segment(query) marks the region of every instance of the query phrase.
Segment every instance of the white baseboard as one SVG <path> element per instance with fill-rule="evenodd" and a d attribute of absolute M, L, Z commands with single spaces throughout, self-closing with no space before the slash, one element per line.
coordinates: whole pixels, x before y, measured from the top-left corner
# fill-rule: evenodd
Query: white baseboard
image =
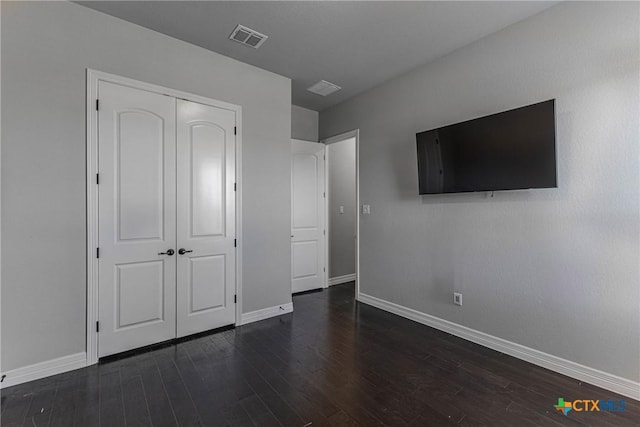
<path fill-rule="evenodd" d="M 247 324 L 277 316 L 293 312 L 293 306 L 292 302 L 276 306 L 241 314 L 241 320 L 238 326 Z"/>
<path fill-rule="evenodd" d="M 83 352 L 74 354 L 15 369 L 4 373 L 6 376 L 4 380 L 0 385 L 0 388 L 5 388 L 27 382 L 85 367 L 86 365 L 86 353 Z"/>
<path fill-rule="evenodd" d="M 502 339 L 449 321 L 412 309 L 368 295 L 360 293 L 357 299 L 361 302 L 431 327 L 495 350 L 542 367 L 634 399 L 640 400 L 640 383 L 608 373 L 528 347 Z"/>
<path fill-rule="evenodd" d="M 331 286 L 349 282 L 357 280 L 356 279 L 356 274 L 354 273 L 355 274 L 350 274 L 346 275 L 333 277 L 328 279 L 328 285 Z"/>
<path fill-rule="evenodd" d="M 19 368 L 4 373 L 6 376 L 0 384 L 1 389 L 27 382 L 85 367 L 87 362 L 86 352 L 82 352 Z M 291 302 L 276 306 L 242 314 L 239 326 L 284 314 L 293 312 L 293 305 Z"/>

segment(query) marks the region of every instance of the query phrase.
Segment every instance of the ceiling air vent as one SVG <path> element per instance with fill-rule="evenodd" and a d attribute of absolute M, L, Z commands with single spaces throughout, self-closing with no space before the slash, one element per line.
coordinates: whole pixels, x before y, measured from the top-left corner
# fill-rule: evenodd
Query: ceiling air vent
<path fill-rule="evenodd" d="M 249 28 L 241 25 L 237 25 L 237 26 L 230 35 L 230 39 L 256 49 L 260 47 L 268 37 L 267 36 Z"/>
<path fill-rule="evenodd" d="M 306 89 L 311 92 L 322 96 L 326 96 L 337 91 L 341 90 L 341 87 L 332 83 L 328 82 L 324 80 L 322 80 Z"/>

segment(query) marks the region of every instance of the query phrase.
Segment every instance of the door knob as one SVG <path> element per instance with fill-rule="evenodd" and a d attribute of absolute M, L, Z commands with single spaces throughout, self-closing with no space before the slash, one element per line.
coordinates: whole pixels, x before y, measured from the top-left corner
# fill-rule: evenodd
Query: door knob
<path fill-rule="evenodd" d="M 166 255 L 171 256 L 176 252 L 172 249 L 169 249 L 165 252 L 161 252 L 157 254 L 159 255 Z"/>
<path fill-rule="evenodd" d="M 185 250 L 184 248 L 180 248 L 178 251 L 178 252 L 180 255 L 184 255 L 186 253 L 190 253 L 194 251 L 190 250 Z"/>

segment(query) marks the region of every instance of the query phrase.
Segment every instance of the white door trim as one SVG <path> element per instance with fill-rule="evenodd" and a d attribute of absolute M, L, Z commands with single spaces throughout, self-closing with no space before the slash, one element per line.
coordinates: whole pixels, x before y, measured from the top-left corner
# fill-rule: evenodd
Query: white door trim
<path fill-rule="evenodd" d="M 324 261 L 325 269 L 325 277 L 323 285 L 323 288 L 328 288 L 330 285 L 329 275 L 330 269 L 330 264 L 329 247 L 330 243 L 329 214 L 329 165 L 329 152 L 327 144 L 323 141 L 320 142 L 324 144 L 324 185 L 325 192 L 324 203 L 324 225 L 325 233 L 324 237 L 325 263 Z"/>
<path fill-rule="evenodd" d="M 355 277 L 356 288 L 355 292 L 356 300 L 359 300 L 360 294 L 360 221 L 361 209 L 360 205 L 359 150 L 359 128 L 321 140 L 321 142 L 327 145 L 355 137 L 356 160 L 355 158 L 356 178 L 356 206 L 357 210 L 356 215 L 356 252 L 355 259 L 356 263 L 355 270 L 356 270 Z M 325 180 L 326 195 L 325 210 L 326 232 L 328 237 L 330 232 L 328 220 L 329 214 L 328 210 L 329 188 L 328 182 L 329 170 L 329 151 L 325 149 L 326 156 L 325 167 Z M 327 240 L 326 249 L 327 278 L 329 275 L 330 262 L 329 253 L 329 245 Z"/>
<path fill-rule="evenodd" d="M 86 90 L 86 156 L 87 225 L 87 287 L 86 362 L 87 366 L 92 365 L 98 362 L 98 334 L 96 330 L 96 323 L 98 319 L 98 261 L 96 257 L 96 252 L 98 241 L 98 189 L 96 181 L 98 170 L 98 134 L 96 101 L 99 81 L 104 81 L 174 97 L 236 112 L 237 133 L 236 138 L 236 237 L 237 241 L 236 254 L 236 291 L 237 299 L 235 320 L 237 325 L 241 324 L 242 304 L 242 199 L 242 107 L 205 97 L 95 70 L 87 69 L 86 74 L 87 85 Z"/>

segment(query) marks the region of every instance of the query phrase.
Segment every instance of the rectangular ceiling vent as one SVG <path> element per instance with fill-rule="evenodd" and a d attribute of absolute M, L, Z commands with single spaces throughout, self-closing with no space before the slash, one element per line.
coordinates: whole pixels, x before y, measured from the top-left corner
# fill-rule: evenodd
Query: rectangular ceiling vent
<path fill-rule="evenodd" d="M 233 40 L 256 49 L 260 47 L 268 37 L 267 36 L 249 28 L 241 25 L 236 25 L 238 26 L 234 29 L 229 38 Z"/>
<path fill-rule="evenodd" d="M 307 89 L 307 91 L 323 96 L 326 96 L 337 91 L 341 90 L 341 87 L 337 85 L 324 80 L 321 80 Z"/>

